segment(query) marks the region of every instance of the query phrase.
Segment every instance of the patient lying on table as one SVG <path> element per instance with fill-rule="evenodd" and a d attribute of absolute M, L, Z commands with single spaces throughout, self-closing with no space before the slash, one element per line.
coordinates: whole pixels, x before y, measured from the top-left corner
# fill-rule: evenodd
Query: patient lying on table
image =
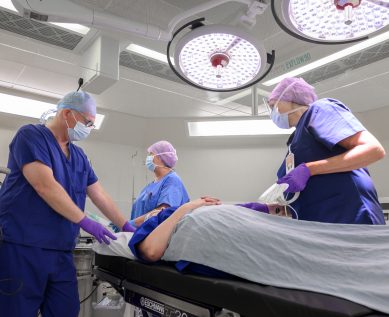
<path fill-rule="evenodd" d="M 211 197 L 205 197 L 186 204 L 178 208 L 167 208 L 145 222 L 133 235 L 128 245 L 135 256 L 143 262 L 153 262 L 161 260 L 177 263 L 176 267 L 180 270 L 184 268 L 201 273 L 216 275 L 221 272 L 240 277 L 253 282 L 281 287 L 313 291 L 333 295 L 350 300 L 382 312 L 389 313 L 389 271 L 385 269 L 389 266 L 389 228 L 385 226 L 336 224 L 297 221 L 284 217 L 278 217 L 239 206 L 229 205 L 221 205 L 219 200 Z"/>

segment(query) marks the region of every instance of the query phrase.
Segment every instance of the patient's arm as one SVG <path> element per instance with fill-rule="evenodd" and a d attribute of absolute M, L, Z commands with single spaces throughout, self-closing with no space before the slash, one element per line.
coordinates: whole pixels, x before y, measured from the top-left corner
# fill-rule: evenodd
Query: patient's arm
<path fill-rule="evenodd" d="M 148 261 L 153 262 L 160 260 L 164 253 L 168 245 L 169 239 L 176 225 L 181 219 L 185 215 L 195 209 L 202 206 L 212 205 L 216 205 L 221 204 L 220 200 L 216 198 L 206 196 L 193 201 L 188 202 L 180 207 L 167 219 L 163 222 L 148 235 L 146 239 L 139 244 L 139 250 L 143 258 Z"/>
<path fill-rule="evenodd" d="M 143 215 L 136 218 L 134 220 L 136 227 L 138 227 L 144 223 L 150 216 L 155 216 L 157 214 L 162 210 L 166 208 L 171 207 L 167 204 L 161 204 L 159 206 Z M 149 216 L 147 216 L 148 214 Z"/>

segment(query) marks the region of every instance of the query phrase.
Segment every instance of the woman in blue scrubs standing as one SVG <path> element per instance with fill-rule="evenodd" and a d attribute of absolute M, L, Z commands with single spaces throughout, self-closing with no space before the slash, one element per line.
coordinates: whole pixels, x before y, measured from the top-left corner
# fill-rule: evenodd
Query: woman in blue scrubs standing
<path fill-rule="evenodd" d="M 173 169 L 178 159 L 175 148 L 167 141 L 160 141 L 155 143 L 148 148 L 148 154 L 146 158 L 145 164 L 148 170 L 154 173 L 155 179 L 143 189 L 135 201 L 132 207 L 131 218 L 130 225 L 137 227 L 150 217 L 154 215 L 163 209 L 169 207 L 178 207 L 190 200 L 186 189 L 181 179 Z"/>
<path fill-rule="evenodd" d="M 334 99 L 326 98 L 318 100 L 313 87 L 308 84 L 301 78 L 286 78 L 275 87 L 268 99 L 272 120 L 278 127 L 286 129 L 292 127 L 296 128 L 288 142 L 288 152 L 278 171 L 278 183 L 285 183 L 289 185 L 286 191 L 290 193 L 300 192 L 300 196 L 292 205 L 297 212 L 299 219 L 304 220 L 334 223 L 367 224 L 385 224 L 382 208 L 379 203 L 376 190 L 366 167 L 370 164 L 384 157 L 385 152 L 382 146 L 372 134 L 368 132 L 360 122 L 342 102 Z"/>
<path fill-rule="evenodd" d="M 71 142 L 86 139 L 92 129 L 96 114 L 96 104 L 89 94 L 82 92 L 70 92 L 58 103 L 56 116 L 46 125 L 27 125 L 20 128 L 9 146 L 9 155 L 8 168 L 12 171 L 6 178 L 0 191 L 0 315 L 14 317 L 36 317 L 40 310 L 42 317 L 78 317 L 80 306 L 77 285 L 76 271 L 72 254 L 80 228 L 93 235 L 98 241 L 107 243 L 116 237 L 101 225 L 85 216 L 84 212 L 86 196 L 114 223 L 126 231 L 134 231 L 130 226 L 99 182 L 86 156 L 81 148 Z"/>

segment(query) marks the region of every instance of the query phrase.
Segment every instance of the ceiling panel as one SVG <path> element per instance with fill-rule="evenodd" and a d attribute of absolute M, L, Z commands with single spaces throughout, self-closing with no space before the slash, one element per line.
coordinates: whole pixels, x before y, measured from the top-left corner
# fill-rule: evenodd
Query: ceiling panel
<path fill-rule="evenodd" d="M 142 83 L 133 81 L 132 82 L 120 81 L 106 91 L 101 95 L 96 97 L 101 107 L 113 110 L 132 114 L 137 116 L 148 117 L 192 117 L 208 115 L 218 115 L 231 109 L 225 106 L 219 106 L 205 102 L 192 96 L 187 96 L 172 91 L 168 92 L 150 88 L 151 87 Z"/>
<path fill-rule="evenodd" d="M 26 66 L 13 62 L 4 60 L 0 60 L 0 79 L 4 84 L 8 84 L 11 85 L 15 82 L 22 72 L 25 67 Z"/>
<path fill-rule="evenodd" d="M 14 82 L 18 85 L 29 87 L 32 87 L 38 90 L 51 92 L 56 93 L 60 95 L 66 92 L 77 89 L 77 82 L 73 78 L 69 76 L 59 75 L 55 73 L 40 69 L 30 67 L 26 67 L 23 72 L 22 76 L 21 76 Z"/>

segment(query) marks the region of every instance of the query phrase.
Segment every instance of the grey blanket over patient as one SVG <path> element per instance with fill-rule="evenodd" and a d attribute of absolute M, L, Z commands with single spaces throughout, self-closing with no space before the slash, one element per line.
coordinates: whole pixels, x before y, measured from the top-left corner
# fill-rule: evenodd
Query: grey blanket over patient
<path fill-rule="evenodd" d="M 256 212 L 243 207 L 228 205 L 202 207 L 185 216 L 178 224 L 162 259 L 168 261 L 184 260 L 205 265 L 237 276 L 255 282 L 274 286 L 319 292 L 344 298 L 382 312 L 389 313 L 389 226 L 330 224 L 295 220 Z"/>

